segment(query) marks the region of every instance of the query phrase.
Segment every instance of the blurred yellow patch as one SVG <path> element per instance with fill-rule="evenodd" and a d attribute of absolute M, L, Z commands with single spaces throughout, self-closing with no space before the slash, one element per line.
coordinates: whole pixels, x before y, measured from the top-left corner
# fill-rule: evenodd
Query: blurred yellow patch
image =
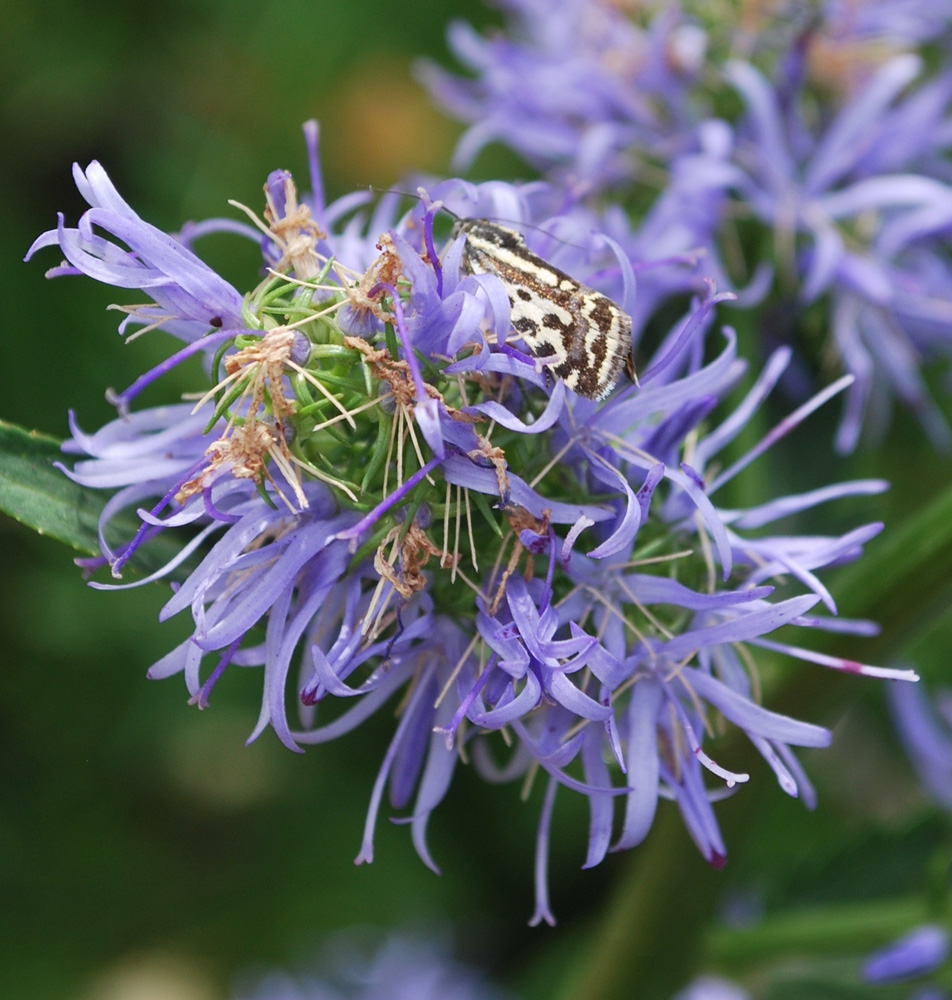
<path fill-rule="evenodd" d="M 382 55 L 361 59 L 339 82 L 334 103 L 323 116 L 322 132 L 326 139 L 322 146 L 322 158 L 330 173 L 349 178 L 354 185 L 369 184 L 380 187 L 391 186 L 410 171 L 444 172 L 460 130 L 433 108 L 428 96 L 412 78 L 407 63 Z"/>
<path fill-rule="evenodd" d="M 109 966 L 97 976 L 83 996 L 83 1000 L 218 1000 L 220 995 L 207 971 L 185 956 L 169 952 L 149 952 L 126 957 Z"/>

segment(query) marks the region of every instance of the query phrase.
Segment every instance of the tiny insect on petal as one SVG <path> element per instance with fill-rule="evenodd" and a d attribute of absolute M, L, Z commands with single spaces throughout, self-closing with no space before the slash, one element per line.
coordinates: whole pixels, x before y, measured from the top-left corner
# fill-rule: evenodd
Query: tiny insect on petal
<path fill-rule="evenodd" d="M 461 219 L 454 226 L 453 235 L 465 235 L 462 267 L 469 274 L 494 274 L 504 282 L 511 306 L 512 327 L 522 338 L 531 354 L 539 358 L 554 356 L 559 360 L 549 369 L 579 395 L 596 400 L 606 397 L 615 386 L 624 368 L 634 380 L 630 316 L 604 295 L 580 283 L 532 252 L 518 232 L 493 222 L 481 219 Z"/>

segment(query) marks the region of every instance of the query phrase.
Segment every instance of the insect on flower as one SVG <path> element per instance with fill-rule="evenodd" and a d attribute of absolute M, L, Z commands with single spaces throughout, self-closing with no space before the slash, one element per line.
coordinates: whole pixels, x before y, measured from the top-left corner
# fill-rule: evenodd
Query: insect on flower
<path fill-rule="evenodd" d="M 510 302 L 512 327 L 521 336 L 532 355 L 538 358 L 554 356 L 559 360 L 551 366 L 551 371 L 580 396 L 595 400 L 604 399 L 615 386 L 624 367 L 632 381 L 636 381 L 632 356 L 631 317 L 616 304 L 601 293 L 575 280 L 531 251 L 520 234 L 514 230 L 486 219 L 458 219 L 452 236 L 465 235 L 462 267 L 469 274 L 494 274 L 502 280 Z"/>

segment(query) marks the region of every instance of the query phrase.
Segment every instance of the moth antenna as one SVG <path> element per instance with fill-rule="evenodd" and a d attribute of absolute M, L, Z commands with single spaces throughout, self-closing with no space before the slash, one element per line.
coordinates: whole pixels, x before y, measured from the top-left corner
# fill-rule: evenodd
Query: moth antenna
<path fill-rule="evenodd" d="M 572 242 L 547 229 L 542 226 L 529 223 L 528 227 L 533 229 L 563 245 L 571 247 L 575 249 L 583 250 L 587 248 L 580 245 L 572 243 Z"/>
<path fill-rule="evenodd" d="M 378 187 L 374 185 L 367 185 L 368 190 L 378 194 L 393 194 L 413 199 L 423 200 L 419 193 L 414 193 L 396 189 L 386 189 Z"/>
<path fill-rule="evenodd" d="M 393 194 L 419 201 L 427 210 L 432 209 L 444 212 L 456 221 L 460 221 L 463 217 L 447 207 L 441 199 L 431 200 L 428 191 L 422 186 L 418 188 L 416 192 L 411 192 L 398 189 L 388 189 L 380 188 L 374 185 L 368 185 L 368 190 L 381 194 Z"/>
<path fill-rule="evenodd" d="M 461 220 L 462 217 L 446 206 L 442 199 L 430 202 L 427 194 L 423 188 L 418 188 L 419 195 L 424 204 L 431 208 L 444 212 L 457 222 Z"/>
<path fill-rule="evenodd" d="M 368 190 L 378 194 L 392 194 L 417 200 L 428 210 L 433 208 L 437 211 L 444 212 L 457 223 L 469 217 L 462 216 L 451 209 L 440 199 L 431 202 L 428 191 L 421 186 L 415 193 L 399 189 L 381 188 L 374 185 L 368 185 Z M 486 221 L 524 229 L 531 229 L 557 241 L 562 245 L 581 250 L 586 248 L 566 240 L 542 226 L 528 222 L 497 217 L 486 216 L 482 218 Z"/>

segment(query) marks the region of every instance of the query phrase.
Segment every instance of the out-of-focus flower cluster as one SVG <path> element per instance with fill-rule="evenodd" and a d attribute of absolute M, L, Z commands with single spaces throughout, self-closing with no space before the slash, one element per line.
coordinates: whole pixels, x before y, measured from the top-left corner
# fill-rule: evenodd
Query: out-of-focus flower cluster
<path fill-rule="evenodd" d="M 420 71 L 437 103 L 470 125 L 457 149 L 458 165 L 467 166 L 487 143 L 501 142 L 576 197 L 612 201 L 637 218 L 677 199 L 688 207 L 680 218 L 681 251 L 704 251 L 721 287 L 744 288 L 744 305 L 759 304 L 756 325 L 763 344 L 790 343 L 798 354 L 786 381 L 795 394 L 833 370 L 854 375 L 836 442 L 843 452 L 854 450 L 865 425 L 872 441 L 885 428 L 895 398 L 913 410 L 937 446 L 950 448 L 952 435 L 925 382 L 923 363 L 952 357 L 952 274 L 949 267 L 952 197 L 950 166 L 952 72 L 941 42 L 950 36 L 952 5 L 914 0 L 807 4 L 703 3 L 625 5 L 588 0 L 499 0 L 507 20 L 505 30 L 483 37 L 462 22 L 450 27 L 450 47 L 470 75 L 460 78 L 428 63 Z M 927 59 L 912 51 L 933 44 Z"/>
<path fill-rule="evenodd" d="M 322 948 L 315 973 L 305 976 L 292 976 L 288 973 L 270 972 L 250 987 L 240 987 L 234 994 L 235 1000 L 494 1000 L 503 996 L 500 991 L 486 982 L 478 972 L 452 959 L 447 948 L 430 937 L 408 933 L 392 934 L 382 940 L 375 940 L 375 936 L 357 931 L 346 931 L 338 934 Z"/>
<path fill-rule="evenodd" d="M 908 686 L 902 685 L 888 691 L 898 732 L 919 778 L 929 795 L 946 810 L 952 811 L 952 694 L 946 689 L 939 689 L 931 699 L 921 685 Z"/>
<path fill-rule="evenodd" d="M 683 990 L 678 993 L 672 1000 L 750 1000 L 750 994 L 738 984 L 720 977 L 707 975 L 698 978 Z"/>
<path fill-rule="evenodd" d="M 159 617 L 192 616 L 193 634 L 150 669 L 153 679 L 182 674 L 194 703 L 205 707 L 216 685 L 237 668 L 262 668 L 262 702 L 252 739 L 269 727 L 295 751 L 351 732 L 388 702 L 398 705 L 398 721 L 374 786 L 358 862 L 372 860 L 375 823 L 384 801 L 407 818 L 419 856 L 436 870 L 425 839 L 431 813 L 447 794 L 457 764 L 464 761 L 488 780 L 542 784 L 534 921 L 551 921 L 546 861 L 557 789 L 586 795 L 591 808 L 586 868 L 646 837 L 660 797 L 674 799 L 701 853 L 716 866 L 727 857 L 711 802 L 749 779 L 713 760 L 703 744 L 725 722 L 743 730 L 789 794 L 812 804 L 814 792 L 791 747 L 828 745 L 829 731 L 776 714 L 759 703 L 757 657 L 784 654 L 847 672 L 904 678 L 913 676 L 805 650 L 792 634 L 820 629 L 869 635 L 871 623 L 839 620 L 820 571 L 856 559 L 881 526 L 870 523 L 840 535 L 792 534 L 775 526 L 827 502 L 883 490 L 881 480 L 832 485 L 738 510 L 719 502 L 725 485 L 850 381 L 847 377 L 806 402 L 746 451 L 735 444 L 789 365 L 790 349 L 777 349 L 731 410 L 720 406 L 745 373 L 733 331 L 725 327 L 706 354 L 704 341 L 720 298 L 697 278 L 689 215 L 679 231 L 675 184 L 638 229 L 619 211 L 599 214 L 553 185 L 436 183 L 401 217 L 395 195 L 370 208 L 364 193 L 324 203 L 314 126 L 308 126 L 312 195 L 300 200 L 289 174 L 277 170 L 267 182 L 265 215 L 246 224 L 213 220 L 171 237 L 147 224 L 123 201 L 97 162 L 73 174 L 90 207 L 75 229 L 60 223 L 32 247 L 58 246 L 68 262 L 51 274 L 82 273 L 118 287 L 143 289 L 151 301 L 127 308 L 123 329 L 160 327 L 182 343 L 168 360 L 113 397 L 120 416 L 91 435 L 73 422 L 71 478 L 86 486 L 115 490 L 100 519 L 101 558 L 84 562 L 118 576 L 158 538 L 176 544 L 176 555 L 134 585 L 165 577 L 173 590 Z M 440 238 L 444 207 L 459 216 L 508 220 L 542 258 L 608 296 L 631 316 L 635 338 L 671 294 L 701 292 L 640 373 L 599 403 L 576 395 L 546 370 L 557 358 L 531 356 L 510 323 L 511 290 L 495 275 L 469 275 L 462 266 L 466 237 Z M 242 296 L 191 251 L 190 242 L 217 228 L 260 240 L 267 272 L 256 288 Z M 202 359 L 204 379 L 189 402 L 136 411 L 138 392 L 193 355 Z M 117 516 L 134 509 L 141 524 L 134 538 L 117 537 Z"/>
<path fill-rule="evenodd" d="M 868 983 L 881 984 L 902 982 L 932 973 L 942 965 L 948 957 L 950 949 L 949 933 L 943 928 L 934 924 L 926 924 L 918 927 L 868 957 L 863 967 L 863 978 Z M 944 997 L 948 994 L 936 990 L 931 996 Z"/>

